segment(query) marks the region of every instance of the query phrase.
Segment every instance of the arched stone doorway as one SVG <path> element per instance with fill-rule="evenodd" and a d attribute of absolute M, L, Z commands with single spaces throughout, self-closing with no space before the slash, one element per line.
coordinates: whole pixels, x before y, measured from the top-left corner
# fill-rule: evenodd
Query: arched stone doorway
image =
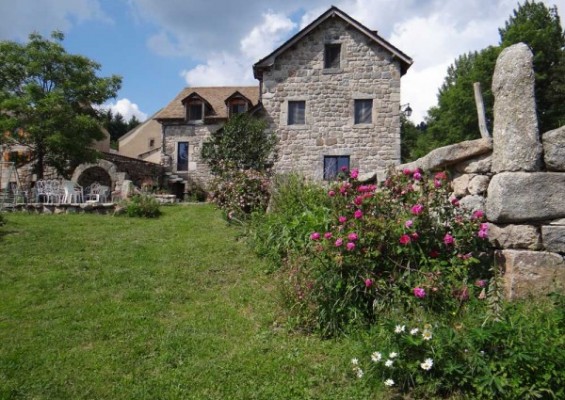
<path fill-rule="evenodd" d="M 103 159 L 99 159 L 97 163 L 93 164 L 80 164 L 75 170 L 72 177 L 73 181 L 84 187 L 90 185 L 94 182 L 97 182 L 103 185 L 107 186 L 113 190 L 116 186 L 121 184 L 117 170 L 117 166 L 113 163 Z"/>

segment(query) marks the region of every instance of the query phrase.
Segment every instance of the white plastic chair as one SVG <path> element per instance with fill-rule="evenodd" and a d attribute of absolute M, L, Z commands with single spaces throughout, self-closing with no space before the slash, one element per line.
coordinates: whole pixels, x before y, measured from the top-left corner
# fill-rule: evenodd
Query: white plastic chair
<path fill-rule="evenodd" d="M 82 203 L 84 198 L 83 189 L 81 186 L 76 183 L 71 181 L 66 180 L 62 182 L 63 191 L 64 189 L 64 194 L 62 202 L 67 204 L 76 203 Z"/>
<path fill-rule="evenodd" d="M 45 183 L 45 191 L 44 189 L 45 197 L 45 203 L 60 203 L 61 200 L 64 194 L 64 191 L 59 180 L 46 180 Z"/>
<path fill-rule="evenodd" d="M 90 185 L 86 199 L 95 201 L 100 202 L 105 202 L 108 200 L 109 188 L 108 186 L 104 186 L 97 182 L 95 182 Z"/>

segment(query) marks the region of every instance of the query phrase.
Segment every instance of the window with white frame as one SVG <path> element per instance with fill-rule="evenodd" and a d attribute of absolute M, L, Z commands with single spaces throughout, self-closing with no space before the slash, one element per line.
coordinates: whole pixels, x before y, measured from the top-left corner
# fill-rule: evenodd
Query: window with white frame
<path fill-rule="evenodd" d="M 372 117 L 373 99 L 356 99 L 354 102 L 354 124 L 372 124 Z"/>
<path fill-rule="evenodd" d="M 288 125 L 305 125 L 305 101 L 288 101 L 288 122 L 287 120 Z"/>

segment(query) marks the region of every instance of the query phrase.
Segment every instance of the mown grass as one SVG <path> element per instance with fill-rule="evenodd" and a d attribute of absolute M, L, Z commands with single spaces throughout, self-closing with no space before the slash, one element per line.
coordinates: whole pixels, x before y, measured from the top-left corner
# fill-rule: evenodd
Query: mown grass
<path fill-rule="evenodd" d="M 383 394 L 367 385 L 360 385 L 351 373 L 350 359 L 358 349 L 355 341 L 346 339 L 325 341 L 313 336 L 293 334 L 278 323 L 277 291 L 272 276 L 265 273 L 266 266 L 254 256 L 243 242 L 237 240 L 238 231 L 228 227 L 211 206 L 176 206 L 163 209 L 163 217 L 154 220 L 94 215 L 42 215 L 10 214 L 7 225 L 0 228 L 0 399 L 381 399 Z"/>

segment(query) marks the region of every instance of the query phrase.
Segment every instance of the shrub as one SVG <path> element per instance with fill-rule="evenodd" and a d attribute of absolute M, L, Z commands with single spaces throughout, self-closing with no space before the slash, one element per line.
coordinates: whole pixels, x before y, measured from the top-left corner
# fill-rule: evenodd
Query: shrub
<path fill-rule="evenodd" d="M 269 213 L 255 213 L 248 227 L 248 235 L 252 247 L 259 256 L 266 257 L 271 261 L 273 269 L 279 268 L 290 252 L 303 251 L 309 241 L 309 236 L 312 231 L 324 230 L 329 227 L 330 205 L 324 189 L 318 185 L 308 181 L 299 175 L 292 174 L 276 176 L 273 181 Z"/>
<path fill-rule="evenodd" d="M 357 180 L 357 171 L 353 170 L 327 192 L 332 201 L 333 221 L 329 230 L 311 232 L 309 250 L 288 267 L 289 283 L 296 289 L 293 309 L 308 313 L 300 316 L 301 320 L 310 322 L 325 335 L 334 335 L 350 324 L 371 324 L 387 307 L 400 307 L 407 312 L 422 307 L 433 313 L 458 312 L 464 302 L 473 297 L 484 296 L 484 289 L 488 276 L 488 225 L 483 222 L 483 213 L 479 211 L 470 216 L 454 202 L 450 202 L 447 175 L 441 172 L 430 178 L 417 170 L 391 174 L 379 190 L 375 185 L 362 185 Z"/>
<path fill-rule="evenodd" d="M 422 316 L 418 318 L 402 316 L 388 319 L 373 327 L 365 342 L 365 350 L 352 366 L 356 376 L 362 375 L 370 383 L 378 382 L 401 392 L 409 392 L 413 398 L 430 398 L 450 396 L 459 393 L 474 399 L 556 399 L 565 397 L 565 304 L 562 297 L 557 297 L 550 301 L 529 299 L 502 305 L 501 319 L 497 321 L 488 318 L 488 309 L 484 302 L 471 301 L 468 307 L 468 312 L 455 319 L 447 317 L 437 318 Z"/>
<path fill-rule="evenodd" d="M 1 212 L 0 214 L 0 226 L 1 226 L 5 225 L 6 221 L 6 220 L 3 214 Z"/>
<path fill-rule="evenodd" d="M 158 201 L 153 197 L 149 195 L 145 195 L 136 195 L 125 201 L 124 208 L 125 215 L 132 217 L 158 218 L 161 214 L 160 205 Z"/>
<path fill-rule="evenodd" d="M 251 213 L 256 212 L 264 212 L 268 206 L 270 191 L 270 182 L 266 173 L 250 170 L 242 170 L 226 169 L 222 175 L 214 180 L 212 184 L 212 201 L 221 208 L 229 221 L 240 221 L 247 220 Z"/>

